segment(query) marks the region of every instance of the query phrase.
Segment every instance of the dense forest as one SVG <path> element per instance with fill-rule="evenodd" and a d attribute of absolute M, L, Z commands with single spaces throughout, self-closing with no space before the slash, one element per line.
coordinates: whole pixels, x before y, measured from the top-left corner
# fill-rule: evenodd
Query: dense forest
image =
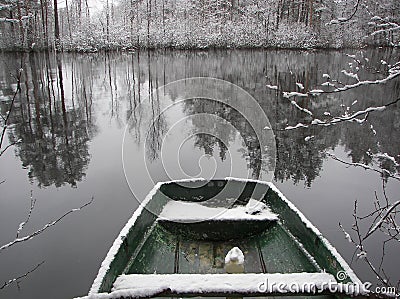
<path fill-rule="evenodd" d="M 66 51 L 96 51 L 100 49 L 169 48 L 181 48 L 186 49 L 215 47 L 234 48 L 243 47 L 302 48 L 328 48 L 359 47 L 367 45 L 392 46 L 400 46 L 400 1 L 396 0 L 377 1 L 373 0 L 330 1 L 316 0 L 124 0 L 105 0 L 102 5 L 92 5 L 86 0 L 0 0 L 0 50 L 37 50 L 51 48 Z"/>

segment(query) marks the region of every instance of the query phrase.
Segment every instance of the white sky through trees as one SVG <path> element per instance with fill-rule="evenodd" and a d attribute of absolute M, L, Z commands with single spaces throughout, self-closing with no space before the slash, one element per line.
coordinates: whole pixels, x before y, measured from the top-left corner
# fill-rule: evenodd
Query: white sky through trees
<path fill-rule="evenodd" d="M 89 6 L 90 9 L 99 10 L 105 5 L 105 1 L 101 0 L 88 0 L 87 2 Z M 64 0 L 58 0 L 58 8 L 61 9 L 61 8 L 65 8 L 66 4 L 66 1 Z"/>

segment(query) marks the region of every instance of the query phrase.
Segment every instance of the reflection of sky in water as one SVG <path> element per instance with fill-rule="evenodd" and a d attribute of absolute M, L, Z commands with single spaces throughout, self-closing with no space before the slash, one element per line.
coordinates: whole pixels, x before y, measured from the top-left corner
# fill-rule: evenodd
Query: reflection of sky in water
<path fill-rule="evenodd" d="M 250 178 L 248 147 L 239 130 L 223 117 L 205 113 L 207 108 L 191 114 L 188 108 L 199 103 L 199 99 L 195 102 L 190 100 L 184 102 L 179 102 L 170 106 L 158 114 L 150 113 L 144 114 L 151 119 L 142 118 L 142 123 L 150 123 L 150 127 L 144 126 L 140 127 L 140 136 L 127 133 L 125 137 L 124 152 L 124 169 L 129 183 L 136 197 L 143 198 L 156 182 L 178 179 L 185 179 L 197 177 L 210 178 L 224 178 L 230 176 L 245 178 Z M 203 99 L 201 103 L 212 108 L 216 103 L 212 101 Z M 143 110 L 149 111 L 149 105 L 143 104 Z M 131 123 L 137 124 L 136 120 L 132 118 Z M 145 162 L 139 161 L 141 156 Z M 147 181 L 145 177 L 146 171 L 148 176 Z M 164 100 L 169 101 L 168 96 Z M 216 105 L 222 109 L 222 105 Z M 247 140 L 252 136 L 246 136 Z M 140 140 L 146 140 L 145 144 Z"/>
<path fill-rule="evenodd" d="M 126 171 L 134 173 L 145 168 L 143 157 L 143 144 L 149 127 L 145 127 L 144 117 L 152 114 L 150 102 L 146 98 L 151 80 L 153 88 L 183 77 L 206 75 L 226 79 L 242 87 L 254 96 L 267 113 L 275 132 L 279 159 L 275 173 L 278 186 L 321 231 L 350 263 L 353 249 L 337 226 L 340 221 L 350 232 L 354 200 L 359 200 L 360 214 L 367 214 L 373 206 L 374 190 L 381 196 L 381 182 L 379 175 L 358 168 L 348 167 L 323 155 L 323 151 L 328 150 L 345 160 L 366 162 L 365 152 L 369 149 L 397 155 L 399 146 L 399 111 L 395 106 L 380 114 L 370 114 L 369 119 L 377 133 L 376 137 L 369 127 L 353 124 L 286 132 L 275 130 L 307 120 L 307 116 L 293 109 L 288 101 L 277 96 L 275 92 L 264 88 L 267 76 L 287 89 L 294 87 L 293 75 L 297 81 L 305 81 L 304 72 L 310 82 L 320 82 L 323 73 L 339 74 L 346 57 L 339 52 L 317 52 L 306 55 L 294 51 L 269 52 L 253 51 L 211 52 L 201 55 L 186 52 L 153 54 L 149 63 L 146 54 L 141 55 L 138 66 L 136 55 L 63 55 L 63 64 L 67 118 L 70 131 L 66 135 L 63 125 L 62 109 L 56 87 L 57 82 L 53 81 L 56 99 L 51 98 L 52 111 L 49 106 L 46 72 L 37 72 L 45 85 L 40 85 L 40 121 L 46 138 L 40 139 L 37 133 L 38 123 L 35 112 L 35 97 L 30 83 L 31 121 L 20 122 L 21 111 L 16 108 L 16 118 L 12 120 L 14 129 L 6 138 L 22 138 L 24 143 L 6 152 L 0 159 L 0 180 L 7 179 L 0 187 L 0 244 L 6 243 L 15 237 L 16 230 L 28 212 L 30 190 L 38 201 L 27 230 L 31 231 L 42 226 L 65 212 L 86 202 L 94 195 L 95 201 L 90 207 L 66 218 L 54 228 L 37 238 L 0 254 L 0 281 L 5 281 L 28 270 L 44 259 L 46 264 L 21 283 L 21 291 L 13 287 L 2 291 L 3 298 L 69 298 L 87 293 L 103 258 L 120 230 L 137 206 L 125 180 L 121 156 L 124 128 L 133 109 L 140 101 L 145 104 L 137 112 L 137 122 L 130 129 L 125 142 L 129 152 Z M 357 98 L 359 102 L 350 109 L 358 110 L 397 98 L 398 82 L 372 88 L 363 88 L 344 94 L 314 99 L 304 104 L 321 118 L 326 110 L 336 114 L 344 109 L 340 104 L 348 106 Z M 199 160 L 205 174 L 212 173 L 214 165 L 210 158 L 201 158 L 205 153 L 191 130 L 197 125 L 190 119 L 172 134 L 166 136 L 166 145 L 184 140 L 180 156 L 182 168 L 189 174 L 198 174 Z M 241 149 L 246 149 L 241 136 L 236 132 L 231 136 L 225 160 L 221 161 L 219 145 L 214 144 L 212 154 L 217 166 L 217 175 L 223 176 L 228 167 L 233 167 L 233 176 L 240 176 L 249 170 Z M 399 277 L 400 262 L 394 248 L 387 248 L 387 255 L 392 258 L 386 265 L 387 272 L 393 277 Z M 141 189 L 134 191 L 142 199 L 153 186 L 143 175 L 135 175 L 135 184 Z M 179 106 L 165 118 L 168 127 L 187 113 Z M 167 177 L 161 170 L 157 159 L 148 163 L 150 172 L 162 181 Z M 353 266 L 362 280 L 373 280 L 363 263 L 354 262 Z M 20 67 L 20 62 L 11 55 L 0 60 L 8 66 L 0 69 L 8 70 Z M 370 239 L 368 255 L 378 257 L 381 250 L 378 239 Z M 397 182 L 389 181 L 387 192 L 390 199 L 396 200 L 400 190 Z M 4 96 L 10 93 L 6 87 L 14 83 L 9 77 L 1 79 Z M 166 156 L 177 155 L 172 145 L 166 148 Z M 169 102 L 180 98 L 180 94 L 171 94 L 166 97 Z M 55 65 L 50 58 L 53 80 L 58 72 Z M 38 56 L 38 66 L 44 67 L 46 61 Z M 44 184 L 59 180 L 60 187 Z M 27 116 L 28 107 L 26 101 L 21 106 Z M 74 178 L 77 188 L 71 188 L 70 179 Z M 311 135 L 316 136 L 307 143 L 304 138 Z M 52 137 L 50 112 L 54 122 Z M 66 136 L 70 142 L 70 148 L 65 146 Z M 25 70 L 30 70 L 28 58 Z M 233 63 L 227 65 L 225 57 Z M 0 109 L 4 110 L 4 103 L 0 103 Z"/>
<path fill-rule="evenodd" d="M 247 163 L 243 158 L 242 152 L 247 151 L 243 148 L 244 142 L 240 134 L 236 128 L 222 118 L 213 115 L 203 114 L 187 115 L 184 113 L 177 113 L 174 111 L 182 111 L 181 107 L 183 103 L 174 106 L 163 113 L 160 117 L 164 117 L 167 124 L 165 135 L 159 137 L 162 145 L 158 159 L 149 162 L 152 164 L 160 164 L 158 167 L 164 168 L 170 179 L 178 179 L 196 177 L 213 178 L 223 178 L 229 176 L 248 177 Z M 223 127 L 229 127 L 229 131 L 223 132 L 213 129 L 218 126 Z M 213 131 L 206 127 L 206 123 L 212 124 Z M 203 127 L 196 127 L 199 122 Z"/>

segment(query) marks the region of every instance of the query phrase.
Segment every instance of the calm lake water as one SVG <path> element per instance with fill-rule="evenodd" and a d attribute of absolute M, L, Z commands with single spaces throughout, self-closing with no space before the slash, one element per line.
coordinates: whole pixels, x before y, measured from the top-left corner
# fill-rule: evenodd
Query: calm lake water
<path fill-rule="evenodd" d="M 372 163 L 371 154 L 386 153 L 400 161 L 400 106 L 392 105 L 383 112 L 371 113 L 364 124 L 346 123 L 327 127 L 317 126 L 307 129 L 284 130 L 287 126 L 310 122 L 310 116 L 294 107 L 280 92 L 266 88 L 267 84 L 276 85 L 282 90 L 299 90 L 298 81 L 308 89 L 325 82 L 324 73 L 345 82 L 355 82 L 341 71 L 359 67 L 359 78 L 372 78 L 385 70 L 382 58 L 389 64 L 399 57 L 399 51 L 375 50 L 333 52 L 263 51 L 199 51 L 81 54 L 0 54 L 0 113 L 5 116 L 16 88 L 15 72 L 22 67 L 21 94 L 17 97 L 6 134 L 3 148 L 13 142 L 20 140 L 0 157 L 0 213 L 0 246 L 14 239 L 19 226 L 28 216 L 31 192 L 36 204 L 21 236 L 28 234 L 95 197 L 93 203 L 84 209 L 69 215 L 56 225 L 33 239 L 0 252 L 0 284 L 27 271 L 44 260 L 41 266 L 18 284 L 0 291 L 0 298 L 70 298 L 87 293 L 102 261 L 118 233 L 156 181 L 189 176 L 220 177 L 256 177 L 274 165 L 273 182 L 320 230 L 350 264 L 355 249 L 345 238 L 337 223 L 342 223 L 346 230 L 351 231 L 354 201 L 358 200 L 360 215 L 372 212 L 375 194 L 382 199 L 382 178 L 378 173 L 347 165 L 330 158 L 326 153 L 331 153 L 348 162 L 360 162 L 394 171 L 396 167 L 383 158 L 378 165 Z M 247 120 L 236 110 L 210 99 L 196 98 L 185 101 L 186 88 L 170 88 L 167 92 L 159 88 L 176 80 L 201 76 L 226 80 L 242 88 L 256 100 L 264 111 L 275 134 L 276 160 L 267 165 L 260 165 L 260 147 L 253 128 L 266 123 L 259 112 L 249 111 Z M 391 102 L 400 96 L 399 79 L 387 84 L 354 89 L 344 93 L 323 95 L 298 101 L 299 105 L 312 111 L 316 117 L 323 118 L 326 112 L 337 115 Z M 384 269 L 396 283 L 400 277 L 398 247 L 390 246 L 386 249 Z M 382 249 L 382 237 L 368 239 L 368 257 L 379 266 Z M 362 260 L 354 260 L 351 265 L 362 280 L 374 282 L 375 277 Z M 389 178 L 386 193 L 390 201 L 399 200 L 400 182 Z M 224 98 L 232 98 L 232 91 L 225 89 L 219 95 Z M 365 67 L 360 66 L 347 54 L 355 54 Z M 236 108 L 246 110 L 246 102 L 237 101 Z M 210 114 L 226 121 L 212 122 Z M 145 179 L 149 174 L 153 180 Z"/>

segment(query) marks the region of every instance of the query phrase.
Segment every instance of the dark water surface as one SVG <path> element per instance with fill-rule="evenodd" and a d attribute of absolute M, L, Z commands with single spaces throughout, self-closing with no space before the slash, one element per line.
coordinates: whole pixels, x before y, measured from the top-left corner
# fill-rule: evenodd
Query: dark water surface
<path fill-rule="evenodd" d="M 16 88 L 15 72 L 22 67 L 21 94 L 17 97 L 3 145 L 20 140 L 0 157 L 0 193 L 0 246 L 14 239 L 19 225 L 26 219 L 30 205 L 30 193 L 37 201 L 21 237 L 56 219 L 69 210 L 81 206 L 94 196 L 94 202 L 83 210 L 69 215 L 56 225 L 33 239 L 0 252 L 0 286 L 9 279 L 21 275 L 44 260 L 43 265 L 18 284 L 0 291 L 0 298 L 68 298 L 86 294 L 104 257 L 121 229 L 138 205 L 136 197 L 141 200 L 155 184 L 145 179 L 144 160 L 148 165 L 148 170 L 155 181 L 188 176 L 221 177 L 229 176 L 248 177 L 258 176 L 266 166 L 260 165 L 260 149 L 251 124 L 261 124 L 257 114 L 246 120 L 239 113 L 213 101 L 201 99 L 179 102 L 184 96 L 179 88 L 166 94 L 149 93 L 175 80 L 198 76 L 222 79 L 238 85 L 255 98 L 265 112 L 274 131 L 277 157 L 274 175 L 275 184 L 326 236 L 350 264 L 354 248 L 344 237 L 338 222 L 351 232 L 354 201 L 358 199 L 360 214 L 366 214 L 372 210 L 376 194 L 382 199 L 382 178 L 378 173 L 343 164 L 327 156 L 326 151 L 349 162 L 358 162 L 395 171 L 393 163 L 384 159 L 372 164 L 371 154 L 386 153 L 400 161 L 400 105 L 394 105 L 382 112 L 370 114 L 364 124 L 346 123 L 328 127 L 319 126 L 308 129 L 284 130 L 286 126 L 310 122 L 310 117 L 297 109 L 277 91 L 266 88 L 266 84 L 278 85 L 281 90 L 297 90 L 296 81 L 309 88 L 325 81 L 325 73 L 346 82 L 354 82 L 340 71 L 358 66 L 347 54 L 356 54 L 358 58 L 367 57 L 359 71 L 359 78 L 372 78 L 385 70 L 382 57 L 389 63 L 400 56 L 398 52 L 386 50 L 346 51 L 340 52 L 254 51 L 158 52 L 87 54 L 0 54 L 0 113 L 5 116 Z M 316 117 L 323 118 L 325 111 L 337 116 L 345 111 L 353 112 L 393 101 L 400 96 L 400 82 L 395 80 L 384 85 L 364 87 L 338 94 L 330 94 L 298 101 L 299 105 L 312 111 Z M 386 248 L 385 271 L 396 282 L 400 277 L 400 260 L 395 246 Z M 368 239 L 368 256 L 378 266 L 382 249 L 381 237 Z M 362 280 L 375 282 L 375 277 L 361 260 L 351 264 Z M 390 201 L 399 200 L 400 182 L 389 178 L 386 192 Z M 234 126 L 214 123 L 202 118 L 185 118 L 197 114 L 216 115 Z M 124 175 L 124 166 L 134 190 L 130 190 Z M 163 115 L 161 108 L 170 104 L 177 103 Z M 123 165 L 121 151 L 130 149 Z M 147 119 L 155 120 L 149 127 Z M 168 165 L 169 173 L 162 171 Z M 177 127 L 176 120 L 183 120 Z"/>

